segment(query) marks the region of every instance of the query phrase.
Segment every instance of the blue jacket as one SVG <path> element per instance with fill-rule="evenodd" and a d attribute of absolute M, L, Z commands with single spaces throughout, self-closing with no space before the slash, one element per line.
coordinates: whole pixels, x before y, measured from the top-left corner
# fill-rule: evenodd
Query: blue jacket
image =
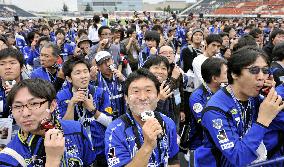
<path fill-rule="evenodd" d="M 38 47 L 34 49 L 36 50 L 32 50 L 30 46 L 25 46 L 23 49 L 23 54 L 27 62 L 26 63 L 32 66 L 34 65 L 34 59 L 39 57 L 40 55 L 39 49 Z"/>
<path fill-rule="evenodd" d="M 24 53 L 23 49 L 26 45 L 26 42 L 24 37 L 23 36 L 19 34 L 15 34 L 15 37 L 16 45 L 20 50 L 24 55 Z"/>
<path fill-rule="evenodd" d="M 0 111 L 0 118 L 7 118 L 9 115 L 9 109 L 6 103 L 6 97 L 7 99 L 4 88 L 3 88 L 1 83 L 0 90 L 0 108 L 1 106 Z"/>
<path fill-rule="evenodd" d="M 95 159 L 95 155 L 92 149 L 91 144 L 88 138 L 87 134 L 82 125 L 77 122 L 73 121 L 60 121 L 60 125 L 63 130 L 64 135 L 65 139 L 65 148 L 64 157 L 61 161 L 61 167 L 70 166 L 74 165 L 77 166 L 88 166 L 92 164 Z M 44 139 L 40 136 L 30 134 L 26 140 L 22 139 L 20 131 L 19 131 L 17 136 L 7 145 L 7 147 L 13 149 L 24 158 L 26 163 L 28 167 L 41 166 L 45 166 Z M 17 160 L 10 156 L 6 154 L 0 154 L 0 167 L 12 166 L 15 167 L 21 166 Z"/>
<path fill-rule="evenodd" d="M 61 55 L 61 58 L 65 61 L 67 60 L 69 56 L 74 54 L 74 52 L 76 45 L 75 43 L 70 41 L 71 42 L 65 41 L 64 44 L 62 44 L 60 48 L 61 52 L 60 57 Z M 56 45 L 56 40 L 55 43 Z"/>
<path fill-rule="evenodd" d="M 148 60 L 150 56 L 155 56 L 158 55 L 158 50 L 157 53 L 154 55 L 152 55 L 150 52 L 150 48 L 146 46 L 142 51 L 141 50 L 138 56 L 138 67 L 143 67 L 144 63 Z"/>
<path fill-rule="evenodd" d="M 83 115 L 84 110 L 77 105 L 75 106 L 74 115 L 74 120 L 81 122 L 85 127 L 90 127 L 91 136 L 92 140 L 93 147 L 95 151 L 96 155 L 105 153 L 104 152 L 104 144 L 103 140 L 106 127 L 95 120 L 92 113 L 86 110 L 86 116 L 84 116 Z M 107 92 L 100 88 L 89 85 L 91 86 L 88 87 L 89 93 L 91 93 L 93 97 L 93 101 L 96 107 L 100 112 L 104 113 L 109 116 L 112 116 L 112 110 L 110 106 L 110 101 Z M 60 118 L 63 118 L 66 113 L 68 105 L 68 103 L 71 99 L 73 96 L 73 92 L 72 94 L 71 88 L 67 88 L 58 92 L 57 97 L 57 101 L 59 113 Z M 81 119 L 79 115 L 82 115 L 83 117 Z"/>
<path fill-rule="evenodd" d="M 211 96 L 203 85 L 203 84 L 200 86 L 193 92 L 192 93 L 189 99 L 190 114 L 190 133 L 189 135 L 190 139 L 190 143 L 191 143 L 189 148 L 192 150 L 194 150 L 200 146 L 202 145 L 203 138 L 203 134 L 202 131 L 203 131 L 201 123 L 202 111 L 205 106 L 207 102 L 210 98 Z"/>
<path fill-rule="evenodd" d="M 111 79 L 104 78 L 100 72 L 99 72 L 97 76 L 97 78 L 96 85 L 106 91 L 109 97 L 111 103 L 111 107 L 113 111 L 113 115 L 115 119 L 116 118 L 122 115 L 126 112 L 126 103 L 124 97 L 124 92 L 125 86 L 124 82 L 120 82 L 116 77 L 114 77 Z"/>
<path fill-rule="evenodd" d="M 31 75 L 30 76 L 31 79 L 38 78 L 52 82 L 53 82 L 55 81 L 57 77 L 50 76 L 46 69 L 42 67 L 40 67 L 32 71 Z"/>
<path fill-rule="evenodd" d="M 126 122 L 121 119 L 121 117 L 112 122 L 108 127 L 105 134 L 105 152 L 108 158 L 108 167 L 120 167 L 125 165 L 129 163 L 133 159 L 137 152 L 139 150 L 135 141 L 136 138 L 139 138 L 140 144 L 143 145 L 143 135 L 141 126 L 139 125 L 129 113 L 125 115 L 136 125 L 127 125 Z M 172 158 L 173 160 L 178 153 L 179 149 L 177 143 L 177 136 L 176 127 L 173 121 L 161 113 L 160 115 L 165 124 L 166 133 L 157 145 L 157 148 L 154 149 L 151 156 L 149 160 L 149 165 L 154 164 L 158 166 L 162 164 L 167 164 L 167 160 L 170 164 Z M 136 137 L 132 126 L 137 126 L 139 136 Z"/>
<path fill-rule="evenodd" d="M 247 117 L 249 121 L 243 121 L 241 111 L 238 111 L 238 108 L 229 92 L 225 88 L 216 92 L 207 103 L 206 108 L 203 110 L 204 114 L 202 118 L 202 124 L 205 130 L 204 144 L 195 151 L 195 164 L 197 167 L 202 166 L 206 166 L 210 167 L 217 166 L 246 166 L 258 158 L 257 150 L 264 138 L 265 134 L 268 130 L 266 127 L 256 122 L 260 100 L 258 97 L 252 98 L 248 102 L 251 107 L 244 113 L 248 113 L 246 117 Z"/>

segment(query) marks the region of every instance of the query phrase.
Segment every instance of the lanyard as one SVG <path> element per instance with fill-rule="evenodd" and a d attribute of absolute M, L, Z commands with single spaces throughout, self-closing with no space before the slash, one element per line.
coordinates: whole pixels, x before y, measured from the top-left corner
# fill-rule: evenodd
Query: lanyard
<path fill-rule="evenodd" d="M 108 85 L 108 84 L 103 77 L 101 73 L 102 72 L 99 72 L 98 79 L 99 83 L 99 87 L 101 87 L 108 92 L 108 94 L 110 97 L 111 105 L 113 109 L 114 112 L 118 112 L 119 107 L 116 105 L 119 105 L 119 102 L 116 102 L 117 98 L 119 98 L 120 97 L 117 89 L 118 84 L 114 75 L 113 74 L 113 78 L 111 84 L 111 89 Z"/>
<path fill-rule="evenodd" d="M 251 127 L 252 123 L 252 99 L 250 98 L 248 99 L 248 103 L 246 108 L 239 102 L 235 96 L 235 95 L 232 89 L 231 85 L 230 84 L 227 88 L 228 91 L 232 97 L 237 108 L 238 112 L 241 117 L 241 121 L 242 125 L 238 127 L 241 127 L 241 131 L 240 132 L 242 137 L 244 136 Z"/>
<path fill-rule="evenodd" d="M 165 135 L 161 138 L 163 139 L 157 139 L 157 146 L 153 151 L 149 162 L 153 163 L 157 163 L 161 164 L 159 166 L 165 162 L 167 165 L 168 151 L 168 147 L 166 144 L 169 142 L 167 135 Z M 142 141 L 144 140 L 141 126 L 135 120 L 132 115 L 131 111 L 126 113 L 130 120 L 133 132 L 135 136 L 135 142 L 138 148 L 138 151 L 141 147 L 141 139 Z M 163 143 L 163 141 L 167 141 L 167 143 Z"/>
<path fill-rule="evenodd" d="M 206 83 L 203 81 L 202 80 L 202 84 L 206 90 L 209 96 L 210 97 L 206 100 L 210 100 L 208 99 L 212 97 L 211 96 L 213 95 L 213 93 Z"/>

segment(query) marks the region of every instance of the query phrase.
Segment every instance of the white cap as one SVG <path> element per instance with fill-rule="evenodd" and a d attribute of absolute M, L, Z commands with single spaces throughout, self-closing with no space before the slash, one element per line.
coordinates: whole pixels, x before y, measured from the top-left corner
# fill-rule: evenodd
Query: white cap
<path fill-rule="evenodd" d="M 108 58 L 112 58 L 112 57 L 110 53 L 106 51 L 100 51 L 95 55 L 95 59 L 97 64 L 101 64 L 103 60 L 106 60 Z"/>

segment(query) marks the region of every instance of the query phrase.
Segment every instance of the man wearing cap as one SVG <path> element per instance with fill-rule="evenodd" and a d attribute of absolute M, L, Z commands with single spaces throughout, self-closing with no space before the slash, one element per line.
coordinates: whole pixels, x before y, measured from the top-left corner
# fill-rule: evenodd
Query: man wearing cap
<path fill-rule="evenodd" d="M 92 41 L 91 40 L 90 41 L 88 37 L 89 36 L 83 35 L 79 38 L 77 45 L 76 49 L 75 47 L 74 55 L 75 57 L 78 56 L 84 56 L 84 57 L 88 55 L 89 55 L 90 51 L 90 49 Z"/>
<path fill-rule="evenodd" d="M 99 71 L 97 75 L 97 79 L 96 84 L 99 87 L 103 88 L 108 93 L 110 101 L 111 101 L 111 105 L 113 112 L 113 117 L 116 118 L 125 113 L 126 108 L 124 96 L 124 82 L 126 78 L 123 75 L 117 68 L 114 63 L 114 61 L 110 53 L 106 51 L 99 51 L 95 56 L 95 61 L 97 65 Z"/>

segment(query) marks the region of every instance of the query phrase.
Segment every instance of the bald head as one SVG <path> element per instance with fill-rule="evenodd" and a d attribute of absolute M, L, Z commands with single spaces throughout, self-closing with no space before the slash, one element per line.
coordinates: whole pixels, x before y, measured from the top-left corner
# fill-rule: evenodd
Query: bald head
<path fill-rule="evenodd" d="M 170 64 L 174 62 L 175 56 L 174 52 L 172 47 L 168 46 L 162 46 L 159 51 L 159 55 L 162 56 L 166 57 L 168 60 Z"/>

